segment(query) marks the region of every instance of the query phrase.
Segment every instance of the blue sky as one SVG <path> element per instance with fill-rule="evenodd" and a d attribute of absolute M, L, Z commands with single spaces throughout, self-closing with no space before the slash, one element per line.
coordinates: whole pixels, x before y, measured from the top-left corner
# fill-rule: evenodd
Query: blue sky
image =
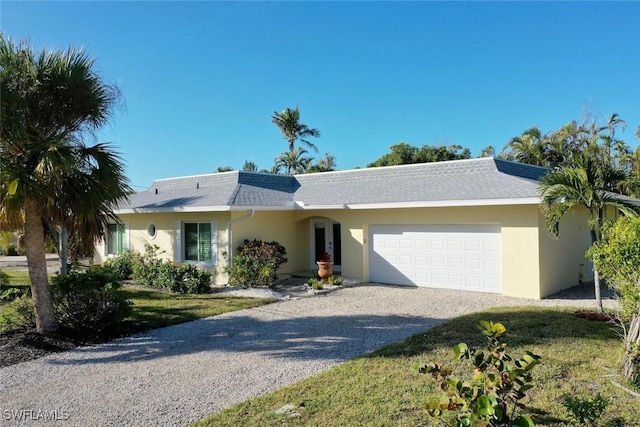
<path fill-rule="evenodd" d="M 1 2 L 0 25 L 4 34 L 19 39 L 28 38 L 35 47 L 86 47 L 100 75 L 121 88 L 125 107 L 116 111 L 112 124 L 98 135 L 101 141 L 112 141 L 124 157 L 131 182 L 139 191 L 157 178 L 208 173 L 225 164 L 239 170 L 247 159 L 269 169 L 275 156 L 288 146 L 270 119 L 273 112 L 300 105 L 302 122 L 321 131 L 321 138 L 314 140 L 321 156 L 327 151 L 336 157 L 338 169 L 362 167 L 389 151 L 389 146 L 403 141 L 415 145 L 463 145 L 476 155 L 488 144 L 500 150 L 510 138 L 537 124 L 545 133 L 581 116 L 586 108 L 602 120 L 615 111 L 628 123 L 623 138 L 633 147 L 639 145 L 633 134 L 640 121 L 640 2 L 108 2 Z"/>

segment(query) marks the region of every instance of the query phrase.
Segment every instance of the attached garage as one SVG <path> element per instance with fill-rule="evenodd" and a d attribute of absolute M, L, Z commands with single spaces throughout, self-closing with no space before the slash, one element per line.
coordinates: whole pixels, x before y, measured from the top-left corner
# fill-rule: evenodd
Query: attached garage
<path fill-rule="evenodd" d="M 498 293 L 502 293 L 502 277 L 501 262 L 502 258 L 500 225 L 373 225 L 369 227 L 369 281 L 380 283 L 465 290 Z"/>

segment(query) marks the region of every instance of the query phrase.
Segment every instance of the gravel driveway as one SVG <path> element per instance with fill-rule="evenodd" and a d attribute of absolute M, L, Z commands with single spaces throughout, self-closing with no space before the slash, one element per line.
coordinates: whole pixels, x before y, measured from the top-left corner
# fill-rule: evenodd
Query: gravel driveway
<path fill-rule="evenodd" d="M 561 298 L 538 301 L 467 292 L 373 285 L 360 285 L 321 296 L 284 301 L 256 308 L 229 313 L 157 330 L 93 347 L 85 347 L 0 369 L 0 425 L 41 425 L 46 417 L 57 417 L 64 425 L 87 426 L 110 425 L 181 426 L 239 402 L 268 392 L 321 372 L 351 358 L 425 330 L 453 317 L 498 305 L 593 306 L 593 300 L 584 295 L 566 294 Z M 615 301 L 607 300 L 605 305 L 613 306 Z M 28 422 L 16 420 L 24 416 Z"/>

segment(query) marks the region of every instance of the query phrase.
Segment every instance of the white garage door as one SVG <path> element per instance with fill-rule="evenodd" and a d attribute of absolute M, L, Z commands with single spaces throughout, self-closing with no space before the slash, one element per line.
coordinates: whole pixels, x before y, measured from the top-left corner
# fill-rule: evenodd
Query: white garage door
<path fill-rule="evenodd" d="M 381 283 L 432 287 L 500 293 L 502 289 L 501 278 L 501 239 L 500 226 L 496 225 L 374 225 L 369 227 L 369 281 Z"/>

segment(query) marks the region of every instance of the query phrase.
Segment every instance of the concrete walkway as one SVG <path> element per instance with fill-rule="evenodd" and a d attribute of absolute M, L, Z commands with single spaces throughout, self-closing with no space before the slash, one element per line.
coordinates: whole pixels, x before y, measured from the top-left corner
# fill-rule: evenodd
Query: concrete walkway
<path fill-rule="evenodd" d="M 453 317 L 498 305 L 593 306 L 593 300 L 576 293 L 541 301 L 518 299 L 494 295 L 443 290 L 372 285 L 359 285 L 316 297 L 287 300 L 252 309 L 235 312 L 157 330 L 93 347 L 85 347 L 0 369 L 0 425 L 52 425 L 43 421 L 48 416 L 58 417 L 63 425 L 84 426 L 110 425 L 181 426 L 239 402 L 274 390 L 321 372 L 356 356 L 428 329 Z M 610 307 L 616 303 L 607 299 L 606 305 Z"/>

